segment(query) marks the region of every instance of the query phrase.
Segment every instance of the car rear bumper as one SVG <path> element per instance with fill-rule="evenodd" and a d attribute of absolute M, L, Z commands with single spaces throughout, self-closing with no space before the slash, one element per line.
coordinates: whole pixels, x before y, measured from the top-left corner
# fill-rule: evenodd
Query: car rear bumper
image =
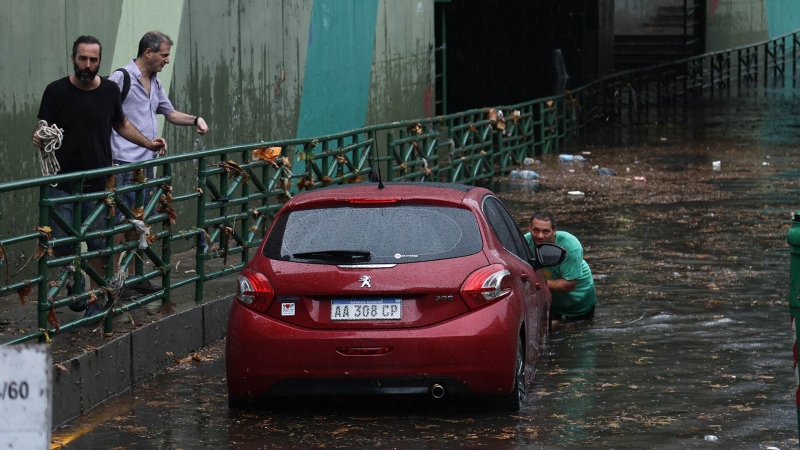
<path fill-rule="evenodd" d="M 434 385 L 439 384 L 452 394 L 498 395 L 510 392 L 513 386 L 517 336 L 520 320 L 507 301 L 501 301 L 445 322 L 417 329 L 388 330 L 315 330 L 297 327 L 255 312 L 234 301 L 229 318 L 226 359 L 229 396 L 237 400 L 254 400 L 267 396 L 292 395 L 417 394 L 427 394 Z M 341 349 L 390 348 L 382 354 L 364 355 L 344 355 Z"/>
<path fill-rule="evenodd" d="M 279 381 L 272 385 L 262 396 L 269 397 L 292 396 L 331 396 L 340 395 L 344 396 L 373 395 L 425 395 L 440 396 L 436 388 L 441 389 L 441 395 L 455 395 L 472 394 L 471 390 L 458 380 L 450 378 L 364 378 L 342 379 L 288 379 Z"/>

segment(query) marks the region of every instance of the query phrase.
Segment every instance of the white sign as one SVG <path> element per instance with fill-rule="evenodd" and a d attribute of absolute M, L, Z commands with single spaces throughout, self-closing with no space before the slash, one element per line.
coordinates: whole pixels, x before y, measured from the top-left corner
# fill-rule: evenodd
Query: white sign
<path fill-rule="evenodd" d="M 45 345 L 17 345 L 15 346 L 0 346 L 0 441 L 5 449 L 50 449 L 52 410 L 51 357 Z"/>

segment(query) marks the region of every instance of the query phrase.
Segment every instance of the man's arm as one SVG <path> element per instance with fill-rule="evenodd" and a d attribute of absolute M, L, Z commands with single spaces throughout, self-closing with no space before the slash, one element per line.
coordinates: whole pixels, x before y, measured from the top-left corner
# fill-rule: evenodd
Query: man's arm
<path fill-rule="evenodd" d="M 560 292 L 564 293 L 567 292 L 571 292 L 575 290 L 577 284 L 576 280 L 557 279 L 553 280 L 547 280 L 547 284 L 549 289 L 554 292 Z"/>
<path fill-rule="evenodd" d="M 37 133 L 41 127 L 41 125 L 37 123 L 37 125 L 34 130 L 32 136 L 32 141 L 33 145 L 40 148 L 44 148 L 45 146 L 44 142 L 37 135 Z"/>
<path fill-rule="evenodd" d="M 197 133 L 201 135 L 205 134 L 209 129 L 207 124 L 202 117 L 190 115 L 176 110 L 174 110 L 164 115 L 167 121 L 175 125 L 184 126 L 190 126 L 197 125 Z"/>
<path fill-rule="evenodd" d="M 167 145 L 165 140 L 159 137 L 149 141 L 126 117 L 123 121 L 114 123 L 112 125 L 115 131 L 120 135 L 131 142 L 154 152 L 158 152 L 161 156 L 166 153 Z"/>

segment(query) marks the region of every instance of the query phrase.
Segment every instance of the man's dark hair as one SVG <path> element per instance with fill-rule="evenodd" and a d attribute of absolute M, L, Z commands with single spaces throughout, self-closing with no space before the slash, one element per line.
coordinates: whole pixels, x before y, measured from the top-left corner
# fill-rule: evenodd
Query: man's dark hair
<path fill-rule="evenodd" d="M 556 220 L 554 215 L 544 210 L 540 210 L 533 213 L 530 219 L 530 223 L 532 223 L 534 219 L 542 221 L 549 221 L 555 230 L 557 226 Z"/>
<path fill-rule="evenodd" d="M 158 52 L 162 44 L 165 43 L 170 47 L 174 44 L 170 37 L 163 33 L 158 31 L 149 31 L 139 41 L 137 57 L 141 57 L 147 49 L 149 49 L 154 52 Z"/>
<path fill-rule="evenodd" d="M 77 49 L 80 44 L 97 44 L 100 48 L 100 59 L 102 59 L 102 46 L 99 40 L 92 36 L 81 36 L 76 39 L 73 44 L 72 51 L 72 57 L 74 58 L 77 53 Z"/>

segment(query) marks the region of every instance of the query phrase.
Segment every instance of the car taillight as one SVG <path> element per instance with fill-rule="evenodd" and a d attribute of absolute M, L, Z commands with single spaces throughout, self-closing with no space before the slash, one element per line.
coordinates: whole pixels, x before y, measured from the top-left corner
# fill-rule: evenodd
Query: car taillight
<path fill-rule="evenodd" d="M 491 302 L 502 298 L 508 295 L 511 291 L 511 279 L 509 270 L 504 266 L 500 264 L 494 264 L 477 270 L 471 274 L 462 285 L 460 293 L 469 308 L 474 309 L 485 305 Z"/>
<path fill-rule="evenodd" d="M 273 289 L 267 278 L 263 274 L 250 270 L 242 272 L 238 278 L 238 290 L 235 298 L 243 304 L 262 313 L 266 313 L 275 298 L 275 294 Z"/>

